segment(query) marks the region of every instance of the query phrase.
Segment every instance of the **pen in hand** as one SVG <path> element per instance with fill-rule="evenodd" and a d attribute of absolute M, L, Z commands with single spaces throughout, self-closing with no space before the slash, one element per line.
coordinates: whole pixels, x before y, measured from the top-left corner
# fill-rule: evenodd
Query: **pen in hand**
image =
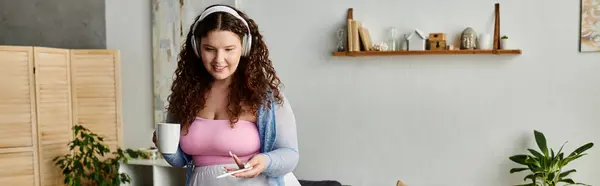
<path fill-rule="evenodd" d="M 230 151 L 229 152 L 230 156 L 234 159 L 234 162 L 238 165 L 239 169 L 244 169 L 245 167 L 241 160 L 234 154 Z"/>

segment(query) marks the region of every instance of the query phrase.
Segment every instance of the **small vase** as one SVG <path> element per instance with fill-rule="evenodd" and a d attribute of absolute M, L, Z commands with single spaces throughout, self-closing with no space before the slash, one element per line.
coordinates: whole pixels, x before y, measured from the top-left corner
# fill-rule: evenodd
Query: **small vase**
<path fill-rule="evenodd" d="M 396 28 L 392 27 L 391 27 L 388 32 L 388 48 L 387 50 L 391 51 L 395 51 L 400 49 L 400 47 L 398 45 L 398 32 Z"/>
<path fill-rule="evenodd" d="M 492 36 L 489 34 L 484 34 L 486 33 L 480 35 L 478 39 L 479 44 L 478 42 L 479 47 L 478 48 L 482 50 L 488 50 L 492 48 Z"/>
<path fill-rule="evenodd" d="M 507 49 L 508 48 L 507 41 L 508 43 L 507 39 L 501 39 L 500 42 L 500 49 Z"/>

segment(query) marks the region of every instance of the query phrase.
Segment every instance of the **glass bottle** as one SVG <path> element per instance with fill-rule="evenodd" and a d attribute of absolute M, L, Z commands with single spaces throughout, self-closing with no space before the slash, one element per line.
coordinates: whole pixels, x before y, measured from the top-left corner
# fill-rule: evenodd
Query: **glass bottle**
<path fill-rule="evenodd" d="M 398 32 L 396 28 L 395 27 L 391 27 L 388 32 L 388 38 L 387 43 L 389 52 L 390 51 L 394 51 L 399 50 L 399 45 Z"/>
<path fill-rule="evenodd" d="M 336 32 L 337 38 L 337 50 L 338 52 L 342 52 L 345 51 L 345 46 L 346 42 L 345 42 L 347 38 L 345 33 L 345 29 L 341 28 Z"/>

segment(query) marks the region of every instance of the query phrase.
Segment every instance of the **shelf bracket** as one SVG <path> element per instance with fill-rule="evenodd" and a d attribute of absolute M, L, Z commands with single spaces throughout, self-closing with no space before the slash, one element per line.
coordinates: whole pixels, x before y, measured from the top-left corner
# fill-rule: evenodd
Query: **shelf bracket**
<path fill-rule="evenodd" d="M 500 9 L 500 5 L 501 4 L 497 3 L 495 5 L 495 17 L 494 30 L 493 53 L 496 54 L 497 54 L 499 49 L 500 49 Z"/>

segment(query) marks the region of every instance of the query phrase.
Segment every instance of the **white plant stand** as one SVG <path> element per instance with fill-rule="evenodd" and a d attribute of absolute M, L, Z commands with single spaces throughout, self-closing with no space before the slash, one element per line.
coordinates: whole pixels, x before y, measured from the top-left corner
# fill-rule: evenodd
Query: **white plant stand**
<path fill-rule="evenodd" d="M 185 185 L 186 178 L 185 167 L 173 167 L 167 163 L 164 159 L 147 160 L 139 159 L 133 159 L 135 160 L 130 160 L 126 163 L 121 163 L 119 170 L 120 173 L 124 173 L 128 174 L 131 178 L 131 182 L 128 184 L 121 184 L 121 186 L 170 186 Z"/>

